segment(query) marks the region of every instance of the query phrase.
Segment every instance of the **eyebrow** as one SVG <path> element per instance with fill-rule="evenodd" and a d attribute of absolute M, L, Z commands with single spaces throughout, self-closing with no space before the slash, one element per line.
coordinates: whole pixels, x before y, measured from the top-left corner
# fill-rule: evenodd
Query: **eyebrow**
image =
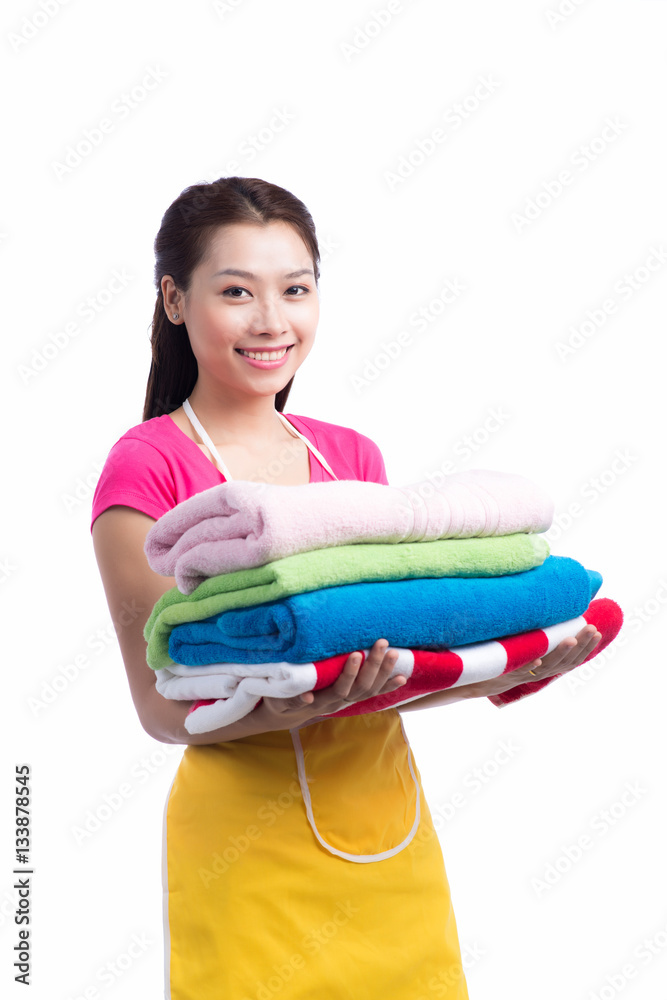
<path fill-rule="evenodd" d="M 227 274 L 253 280 L 257 278 L 257 276 L 250 272 L 233 268 L 229 268 L 216 272 L 212 277 L 214 278 L 218 276 Z M 314 273 L 312 269 L 304 268 L 284 275 L 285 278 L 296 278 L 306 274 L 311 274 L 314 278 Z"/>

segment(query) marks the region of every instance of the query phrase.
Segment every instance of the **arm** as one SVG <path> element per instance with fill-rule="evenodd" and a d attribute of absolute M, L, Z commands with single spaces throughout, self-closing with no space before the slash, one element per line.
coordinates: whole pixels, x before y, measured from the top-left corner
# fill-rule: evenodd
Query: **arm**
<path fill-rule="evenodd" d="M 487 697 L 503 693 L 521 684 L 542 680 L 553 675 L 565 673 L 579 665 L 586 659 L 601 640 L 601 635 L 593 625 L 586 625 L 575 638 L 571 637 L 565 639 L 548 654 L 521 667 L 488 681 L 483 681 L 454 688 L 424 696 L 397 708 L 400 712 L 439 706 L 468 698 Z"/>
<path fill-rule="evenodd" d="M 290 699 L 266 698 L 247 716 L 228 726 L 200 734 L 189 734 L 183 723 L 193 702 L 166 699 L 157 691 L 155 671 L 148 666 L 143 630 L 154 605 L 161 595 L 176 584 L 174 578 L 157 574 L 149 566 L 144 551 L 145 538 L 155 519 L 130 507 L 118 504 L 109 507 L 96 518 L 92 531 L 94 549 L 112 619 L 114 623 L 133 701 L 142 726 L 151 737 L 163 743 L 202 745 L 229 741 L 264 732 L 286 730 L 342 708 L 350 700 L 359 700 L 392 691 L 405 682 L 405 678 L 388 679 L 393 667 L 394 653 L 387 655 L 386 640 L 378 640 L 361 668 L 359 655 L 350 655 L 341 675 L 331 688 Z"/>
<path fill-rule="evenodd" d="M 92 531 L 95 553 L 126 670 L 132 698 L 142 726 L 149 735 L 160 742 L 182 744 L 201 744 L 227 741 L 264 731 L 268 728 L 255 712 L 232 725 L 203 734 L 189 734 L 183 725 L 192 702 L 165 699 L 155 688 L 156 674 L 146 663 L 146 642 L 143 636 L 143 629 L 155 603 L 162 594 L 176 584 L 174 578 L 159 575 L 150 568 L 143 550 L 146 534 L 155 521 L 147 515 L 126 506 L 113 505 L 96 518 Z"/>

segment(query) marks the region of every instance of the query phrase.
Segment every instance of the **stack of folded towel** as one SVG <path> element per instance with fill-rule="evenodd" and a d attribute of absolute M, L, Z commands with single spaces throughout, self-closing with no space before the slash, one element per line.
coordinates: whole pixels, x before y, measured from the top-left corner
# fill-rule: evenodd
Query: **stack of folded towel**
<path fill-rule="evenodd" d="M 145 627 L 148 664 L 157 671 L 157 689 L 164 697 L 195 701 L 185 723 L 188 732 L 204 732 L 232 723 L 254 709 L 263 696 L 290 697 L 332 685 L 353 650 L 366 655 L 378 637 L 400 652 L 393 673 L 406 675 L 407 683 L 394 692 L 355 703 L 335 715 L 349 715 L 382 710 L 446 688 L 492 678 L 541 656 L 591 621 L 604 636 L 592 655 L 596 655 L 619 633 L 622 611 L 612 600 L 593 600 L 603 579 L 571 558 L 551 556 L 545 539 L 536 534 L 549 528 L 554 511 L 550 499 L 529 480 L 513 474 L 475 470 L 446 477 L 440 486 L 395 487 L 360 481 L 335 481 L 287 487 L 235 480 L 196 494 L 161 517 L 148 533 L 144 551 L 153 570 L 176 578 L 177 585 L 158 600 Z M 490 700 L 499 706 L 537 690 L 555 678 L 518 686 Z"/>

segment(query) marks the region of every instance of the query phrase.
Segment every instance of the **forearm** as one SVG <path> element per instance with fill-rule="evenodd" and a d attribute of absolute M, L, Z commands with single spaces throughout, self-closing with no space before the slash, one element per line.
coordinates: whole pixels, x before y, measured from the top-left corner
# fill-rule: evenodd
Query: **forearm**
<path fill-rule="evenodd" d="M 452 704 L 466 699 L 472 696 L 470 689 L 473 685 L 468 685 L 455 688 L 449 688 L 443 691 L 422 696 L 404 704 L 396 706 L 400 712 L 406 712 Z"/>

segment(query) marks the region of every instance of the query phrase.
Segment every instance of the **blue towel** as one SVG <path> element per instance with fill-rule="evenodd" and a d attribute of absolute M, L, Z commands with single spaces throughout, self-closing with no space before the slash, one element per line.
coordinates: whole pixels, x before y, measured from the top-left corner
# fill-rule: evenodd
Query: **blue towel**
<path fill-rule="evenodd" d="M 169 654 L 176 663 L 194 666 L 220 662 L 255 663 L 286 661 L 295 663 L 315 661 L 357 649 L 369 648 L 379 637 L 387 640 L 390 646 L 412 648 L 441 648 L 477 642 L 544 627 L 577 617 L 584 612 L 602 584 L 602 576 L 567 557 L 549 556 L 540 567 L 516 574 L 491 578 L 425 578 L 360 583 L 330 587 L 238 610 L 229 610 L 203 620 L 174 626 L 169 639 Z"/>

